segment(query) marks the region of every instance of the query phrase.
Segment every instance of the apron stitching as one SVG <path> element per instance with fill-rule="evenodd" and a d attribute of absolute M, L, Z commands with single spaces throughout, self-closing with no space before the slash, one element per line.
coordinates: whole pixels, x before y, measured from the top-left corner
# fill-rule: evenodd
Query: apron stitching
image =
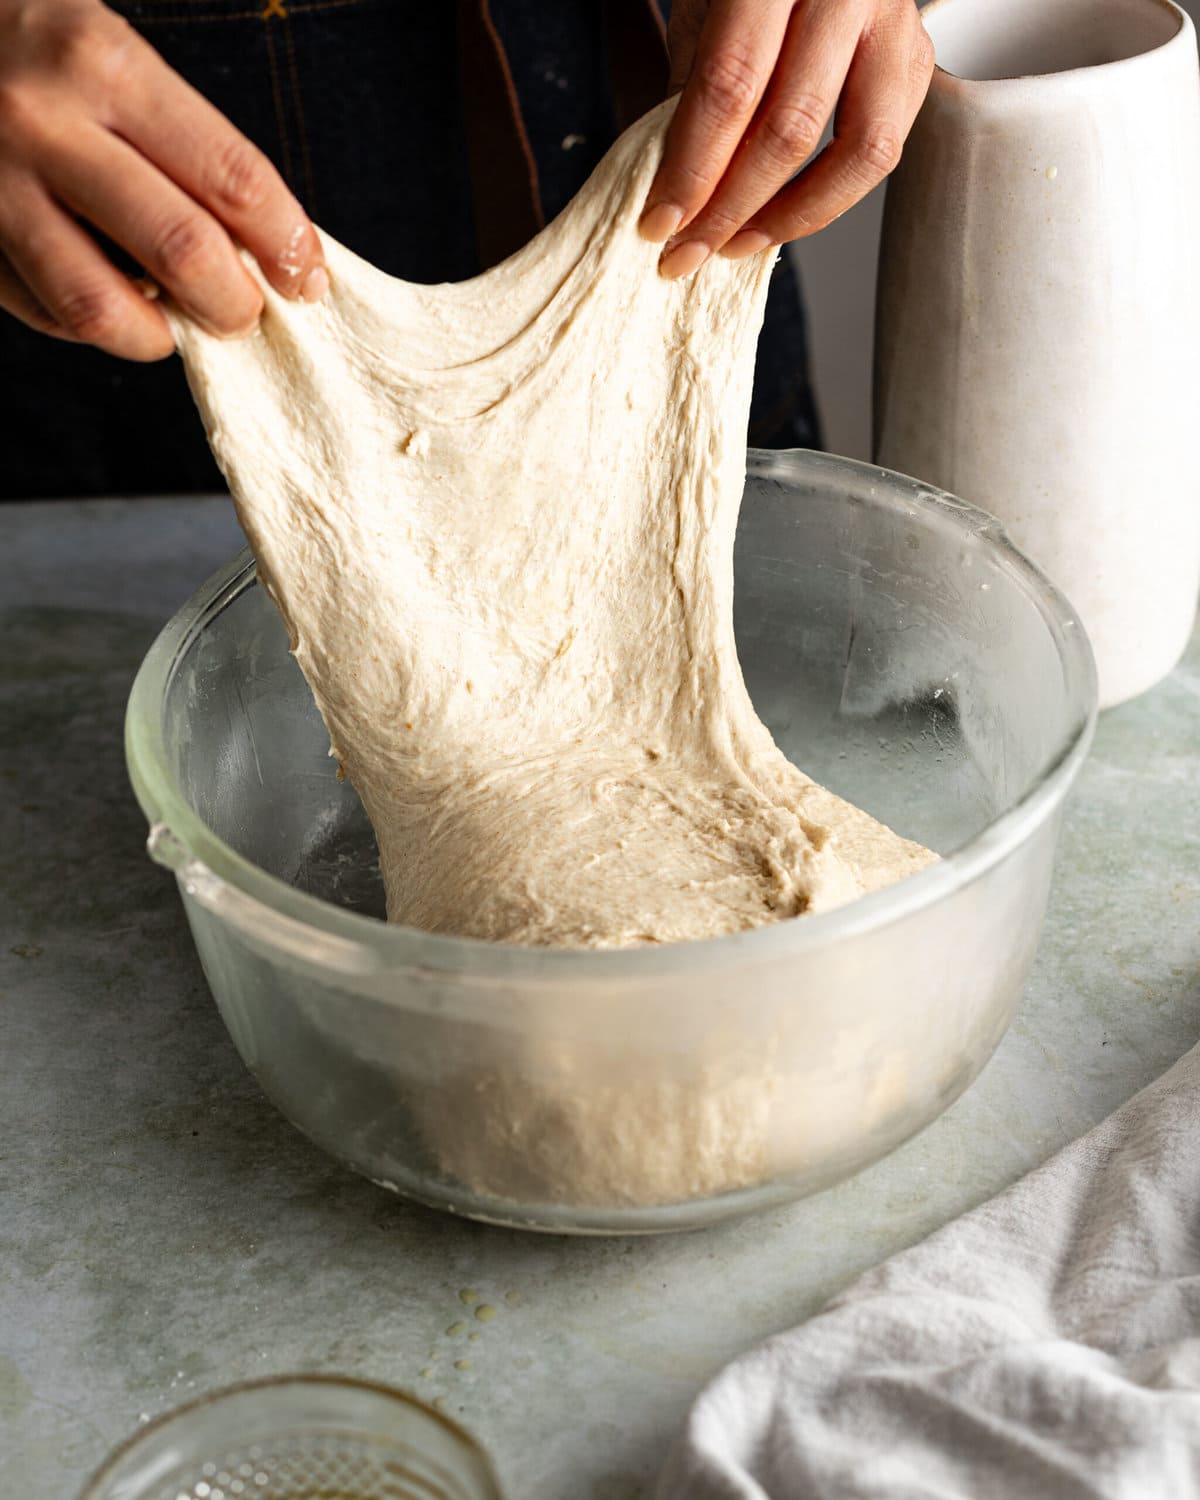
<path fill-rule="evenodd" d="M 137 23 L 138 27 L 158 25 L 175 25 L 191 23 L 205 23 L 254 19 L 262 19 L 262 11 L 240 11 L 233 12 L 139 16 Z"/>
<path fill-rule="evenodd" d="M 292 97 L 299 140 L 303 172 L 306 188 L 305 208 L 311 217 L 317 214 L 314 173 L 301 98 L 301 86 L 297 68 L 294 32 L 290 26 L 284 26 L 283 35 L 292 89 Z"/>
<path fill-rule="evenodd" d="M 304 12 L 362 4 L 365 0 L 300 0 L 300 3 L 291 4 L 291 11 L 296 12 Z"/>
<path fill-rule="evenodd" d="M 270 8 L 271 0 L 266 0 L 267 9 L 251 10 L 233 12 L 191 13 L 181 13 L 139 16 L 137 23 L 139 27 L 158 25 L 178 25 L 196 22 L 215 22 L 253 19 L 264 20 L 273 15 L 294 17 L 308 12 L 370 4 L 373 0 L 286 0 L 287 10 L 282 12 Z"/>

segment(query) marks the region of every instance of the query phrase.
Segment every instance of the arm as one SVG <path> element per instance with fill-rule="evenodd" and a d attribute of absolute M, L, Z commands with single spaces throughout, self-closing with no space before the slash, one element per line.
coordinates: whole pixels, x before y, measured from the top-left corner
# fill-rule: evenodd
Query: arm
<path fill-rule="evenodd" d="M 649 193 L 641 227 L 645 238 L 666 243 L 661 270 L 668 276 L 689 276 L 715 251 L 734 259 L 821 229 L 870 191 L 895 167 L 933 71 L 933 49 L 911 0 L 674 0 L 670 27 L 673 85 L 684 90 L 668 136 L 663 162 Z M 832 141 L 813 156 L 830 115 L 835 119 Z"/>
<path fill-rule="evenodd" d="M 257 323 L 262 293 L 236 253 L 235 240 L 253 252 L 269 282 L 286 295 L 316 300 L 327 286 L 319 242 L 307 218 L 266 157 L 174 72 L 129 25 L 97 0 L 0 0 L 0 306 L 37 330 L 136 360 L 162 359 L 175 347 L 165 316 L 106 256 L 90 231 L 93 227 L 124 248 L 203 325 L 224 336 L 247 332 Z"/>

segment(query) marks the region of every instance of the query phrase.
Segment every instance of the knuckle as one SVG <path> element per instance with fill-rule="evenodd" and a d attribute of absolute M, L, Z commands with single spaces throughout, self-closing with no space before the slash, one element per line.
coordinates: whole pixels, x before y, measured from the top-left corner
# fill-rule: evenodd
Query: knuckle
<path fill-rule="evenodd" d="M 40 333 L 64 332 L 59 321 L 13 272 L 8 261 L 0 258 L 0 306 L 31 328 Z"/>
<path fill-rule="evenodd" d="M 84 77 L 105 82 L 114 81 L 121 73 L 132 42 L 133 32 L 123 18 L 103 7 L 90 4 L 67 4 L 46 9 L 39 21 L 38 49 L 44 62 L 56 71 L 77 78 Z"/>
<path fill-rule="evenodd" d="M 892 172 L 901 158 L 903 143 L 902 134 L 892 124 L 880 123 L 867 129 L 855 143 L 854 155 L 862 171 L 862 175 L 877 180 Z"/>
<path fill-rule="evenodd" d="M 740 115 L 752 109 L 759 95 L 759 77 L 748 49 L 727 43 L 724 48 L 705 59 L 699 71 L 698 82 L 701 100 L 712 112 L 724 115 Z"/>
<path fill-rule="evenodd" d="M 703 213 L 687 225 L 687 235 L 711 246 L 722 244 L 741 228 L 745 220 L 745 212 L 738 217 L 722 205 L 711 203 L 706 205 Z"/>
<path fill-rule="evenodd" d="M 134 34 L 122 18 L 117 16 L 115 25 L 105 27 L 100 35 L 94 38 L 90 44 L 84 64 L 91 75 L 105 91 L 111 91 L 120 85 L 129 75 L 134 46 Z"/>
<path fill-rule="evenodd" d="M 701 203 L 713 187 L 713 174 L 707 163 L 701 164 L 681 158 L 671 162 L 664 172 L 664 181 L 669 182 L 674 196 L 685 203 Z"/>
<path fill-rule="evenodd" d="M 119 297 L 109 288 L 83 285 L 66 293 L 57 308 L 55 321 L 84 342 L 98 344 L 109 343 L 117 337 L 122 323 L 122 311 Z"/>
<path fill-rule="evenodd" d="M 271 168 L 262 153 L 243 137 L 236 137 L 225 145 L 218 154 L 213 169 L 214 192 L 221 202 L 231 208 L 244 211 L 261 208 L 268 198 L 271 185 Z"/>
<path fill-rule="evenodd" d="M 41 111 L 36 99 L 28 88 L 17 79 L 0 79 L 0 139 L 10 142 L 27 138 L 35 133 Z"/>
<path fill-rule="evenodd" d="M 64 330 L 61 322 L 49 312 L 39 303 L 31 298 L 25 305 L 23 319 L 34 331 L 45 334 L 61 334 Z"/>
<path fill-rule="evenodd" d="M 704 225 L 697 229 L 697 237 L 723 241 L 729 238 L 741 228 L 745 220 L 746 214 L 738 215 L 722 208 L 718 207 L 706 212 Z"/>
<path fill-rule="evenodd" d="M 220 254 L 220 242 L 215 228 L 197 214 L 189 214 L 174 220 L 164 227 L 154 241 L 153 254 L 154 270 L 168 279 L 184 280 L 206 276 L 214 267 Z"/>
<path fill-rule="evenodd" d="M 914 45 L 910 61 L 910 69 L 914 80 L 923 88 L 927 86 L 935 65 L 936 57 L 934 44 L 924 27 L 920 27 Z"/>
<path fill-rule="evenodd" d="M 779 103 L 768 109 L 763 117 L 760 133 L 763 145 L 774 156 L 790 165 L 806 159 L 818 143 L 824 126 L 826 112 L 817 96 L 807 95 L 802 97 Z"/>

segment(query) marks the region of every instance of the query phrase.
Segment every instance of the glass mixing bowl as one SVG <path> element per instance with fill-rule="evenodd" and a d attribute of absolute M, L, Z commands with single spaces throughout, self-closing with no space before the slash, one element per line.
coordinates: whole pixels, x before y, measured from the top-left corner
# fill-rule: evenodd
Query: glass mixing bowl
<path fill-rule="evenodd" d="M 735 555 L 737 638 L 754 704 L 787 754 L 816 779 L 945 857 L 932 868 L 838 910 L 707 941 L 625 951 L 556 951 L 463 940 L 385 924 L 374 842 L 355 792 L 337 779 L 325 731 L 248 553 L 220 572 L 168 624 L 148 654 L 132 690 L 127 719 L 127 758 L 156 859 L 174 869 L 206 976 L 241 1056 L 279 1108 L 316 1142 L 386 1188 L 463 1215 L 552 1231 L 629 1233 L 698 1226 L 820 1189 L 874 1161 L 936 1117 L 978 1073 L 1010 1022 L 1033 957 L 1046 901 L 1061 806 L 1086 752 L 1096 715 L 1091 649 L 1069 605 L 983 513 L 905 477 L 839 458 L 796 452 L 752 454 Z"/>

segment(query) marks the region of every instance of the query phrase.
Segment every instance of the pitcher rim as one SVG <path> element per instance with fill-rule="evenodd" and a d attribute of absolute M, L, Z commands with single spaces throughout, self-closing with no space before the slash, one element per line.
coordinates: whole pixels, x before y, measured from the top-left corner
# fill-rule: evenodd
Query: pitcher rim
<path fill-rule="evenodd" d="M 1179 47 L 1194 37 L 1194 28 L 1190 15 L 1174 0 L 1136 0 L 1143 8 L 1169 12 L 1176 20 L 1176 29 L 1169 37 L 1145 50 L 1104 62 L 1087 64 L 1043 72 L 1031 72 L 991 78 L 968 78 L 935 61 L 934 80 L 943 85 L 948 83 L 965 90 L 997 89 L 1014 85 L 1040 85 L 1067 79 L 1081 81 L 1088 78 L 1108 75 L 1114 70 L 1148 65 L 1170 49 Z M 951 6 L 956 0 L 932 0 L 922 8 L 921 17 L 923 25 L 927 16 Z"/>

